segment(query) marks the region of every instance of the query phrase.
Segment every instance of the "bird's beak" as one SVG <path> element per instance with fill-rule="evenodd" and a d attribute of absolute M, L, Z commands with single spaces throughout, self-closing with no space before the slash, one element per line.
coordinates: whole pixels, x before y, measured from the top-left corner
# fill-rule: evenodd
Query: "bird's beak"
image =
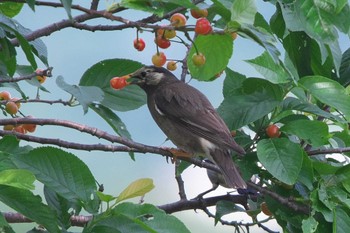
<path fill-rule="evenodd" d="M 143 81 L 140 77 L 135 74 L 136 72 L 132 73 L 131 73 L 127 75 L 122 76 L 121 78 L 125 79 L 129 84 L 139 84 L 143 82 Z"/>

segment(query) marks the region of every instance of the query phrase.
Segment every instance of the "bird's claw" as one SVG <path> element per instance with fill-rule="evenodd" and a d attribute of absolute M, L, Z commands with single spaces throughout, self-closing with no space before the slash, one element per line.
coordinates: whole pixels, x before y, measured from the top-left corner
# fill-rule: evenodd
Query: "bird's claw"
<path fill-rule="evenodd" d="M 176 162 L 177 158 L 191 158 L 192 156 L 192 154 L 185 151 L 181 149 L 176 148 L 172 148 L 164 147 L 166 148 L 161 148 L 168 151 L 174 156 L 171 158 L 171 162 L 174 163 Z"/>

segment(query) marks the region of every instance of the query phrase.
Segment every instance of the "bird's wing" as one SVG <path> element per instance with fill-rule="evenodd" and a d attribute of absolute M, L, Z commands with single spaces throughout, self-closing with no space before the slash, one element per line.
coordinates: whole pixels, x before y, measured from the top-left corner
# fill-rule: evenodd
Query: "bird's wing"
<path fill-rule="evenodd" d="M 244 150 L 238 145 L 233 140 L 229 130 L 223 120 L 219 116 L 207 98 L 200 92 L 196 89 L 188 85 L 181 82 L 177 82 L 167 86 L 167 88 L 159 88 L 155 94 L 155 99 L 156 107 L 167 117 L 178 124 L 185 126 L 190 131 L 196 135 L 202 137 L 219 146 L 233 149 L 239 153 L 244 154 Z"/>

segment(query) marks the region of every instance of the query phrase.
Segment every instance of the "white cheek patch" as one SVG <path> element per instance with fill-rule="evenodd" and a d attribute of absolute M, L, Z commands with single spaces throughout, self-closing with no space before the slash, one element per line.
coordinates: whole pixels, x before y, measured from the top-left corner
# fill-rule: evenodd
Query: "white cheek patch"
<path fill-rule="evenodd" d="M 150 76 L 147 80 L 147 84 L 150 85 L 156 85 L 164 78 L 164 74 L 162 73 L 153 73 L 151 78 Z"/>

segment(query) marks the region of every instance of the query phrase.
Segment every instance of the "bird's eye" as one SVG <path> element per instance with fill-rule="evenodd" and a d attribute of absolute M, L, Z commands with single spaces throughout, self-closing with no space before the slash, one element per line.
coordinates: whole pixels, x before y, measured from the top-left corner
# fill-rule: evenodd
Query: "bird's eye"
<path fill-rule="evenodd" d="M 142 73 L 141 71 L 141 76 L 144 77 L 146 76 L 147 72 L 143 71 Z"/>

